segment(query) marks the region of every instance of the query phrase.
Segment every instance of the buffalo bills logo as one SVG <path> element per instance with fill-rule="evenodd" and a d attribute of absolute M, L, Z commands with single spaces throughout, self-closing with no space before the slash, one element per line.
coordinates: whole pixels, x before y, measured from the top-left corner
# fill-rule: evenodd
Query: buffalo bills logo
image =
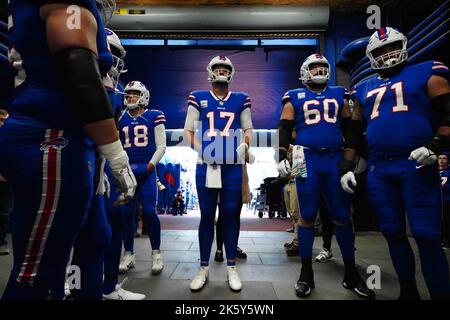
<path fill-rule="evenodd" d="M 387 40 L 388 36 L 388 30 L 386 28 L 382 28 L 377 30 L 379 40 L 382 41 L 383 41 Z"/>
<path fill-rule="evenodd" d="M 45 141 L 40 144 L 40 150 L 42 151 L 46 151 L 50 149 L 51 148 L 58 150 L 60 150 L 67 146 L 68 142 L 68 140 L 63 137 L 58 137 L 53 139 Z"/>

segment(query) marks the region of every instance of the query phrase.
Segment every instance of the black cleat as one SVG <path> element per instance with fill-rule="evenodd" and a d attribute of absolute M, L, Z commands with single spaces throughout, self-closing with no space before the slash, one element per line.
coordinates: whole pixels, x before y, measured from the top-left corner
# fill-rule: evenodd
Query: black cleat
<path fill-rule="evenodd" d="M 237 247 L 236 252 L 236 257 L 240 259 L 247 259 L 247 254 L 244 252 L 243 252 L 241 248 Z"/>
<path fill-rule="evenodd" d="M 289 242 L 291 243 L 284 243 L 284 248 L 286 249 L 290 248 L 293 244 L 293 242 Z"/>
<path fill-rule="evenodd" d="M 287 256 L 299 256 L 299 246 L 294 244 L 290 247 L 286 249 L 286 252 Z"/>
<path fill-rule="evenodd" d="M 214 260 L 217 262 L 222 262 L 224 261 L 223 252 L 222 250 L 217 250 L 215 254 Z"/>
<path fill-rule="evenodd" d="M 367 300 L 375 300 L 375 293 L 367 287 L 366 283 L 362 278 L 356 269 L 351 275 L 345 277 L 342 284 L 343 284 L 344 288 L 354 291 L 360 298 Z"/>
<path fill-rule="evenodd" d="M 310 296 L 312 292 L 312 289 L 316 287 L 315 286 L 314 282 L 310 283 L 309 283 L 305 281 L 298 280 L 295 286 L 296 295 L 301 298 L 305 298 Z"/>

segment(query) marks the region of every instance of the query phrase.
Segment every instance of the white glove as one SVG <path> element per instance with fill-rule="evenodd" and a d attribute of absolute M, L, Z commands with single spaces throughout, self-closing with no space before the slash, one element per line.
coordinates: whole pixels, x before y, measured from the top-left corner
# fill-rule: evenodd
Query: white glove
<path fill-rule="evenodd" d="M 244 163 L 245 161 L 245 156 L 247 152 L 249 147 L 248 146 L 245 142 L 243 142 L 238 146 L 236 150 L 238 158 L 238 162 L 240 163 Z"/>
<path fill-rule="evenodd" d="M 412 151 L 408 159 L 413 160 L 422 165 L 430 165 L 434 164 L 437 160 L 437 157 L 435 153 L 431 150 L 430 150 L 425 147 L 421 147 Z"/>
<path fill-rule="evenodd" d="M 133 198 L 136 189 L 137 183 L 135 177 L 129 164 L 129 160 L 128 156 L 124 150 L 119 140 L 114 142 L 106 145 L 99 146 L 99 150 L 105 157 L 108 161 L 115 184 L 120 195 L 118 201 L 122 203 L 127 201 Z"/>
<path fill-rule="evenodd" d="M 354 190 L 349 186 L 349 181 L 353 187 L 356 187 L 357 185 L 355 174 L 351 171 L 349 171 L 341 177 L 340 182 L 342 187 L 344 191 L 350 194 L 354 194 Z"/>
<path fill-rule="evenodd" d="M 292 170 L 291 166 L 288 160 L 286 159 L 284 159 L 277 164 L 277 169 L 281 177 L 286 177 L 290 175 Z"/>

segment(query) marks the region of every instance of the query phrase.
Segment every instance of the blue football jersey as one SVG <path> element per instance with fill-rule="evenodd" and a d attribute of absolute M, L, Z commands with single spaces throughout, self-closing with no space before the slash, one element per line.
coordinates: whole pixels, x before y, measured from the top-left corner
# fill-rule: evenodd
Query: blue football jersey
<path fill-rule="evenodd" d="M 441 75 L 448 78 L 449 69 L 440 62 L 429 61 L 418 64 L 406 66 L 394 76 L 388 79 L 382 79 L 377 74 L 357 85 L 352 92 L 353 98 L 358 100 L 362 108 L 367 126 L 366 135 L 369 148 L 369 153 L 373 156 L 379 155 L 402 156 L 408 156 L 411 151 L 421 146 L 432 138 L 434 134 L 432 125 L 430 100 L 427 93 L 427 83 L 432 75 Z"/>
<path fill-rule="evenodd" d="M 151 110 L 147 109 L 142 115 L 132 116 L 128 111 L 124 111 L 119 121 L 120 139 L 126 152 L 127 152 L 131 164 L 138 163 L 148 163 L 156 150 L 154 130 L 155 127 L 166 122 L 164 113 L 159 110 Z"/>
<path fill-rule="evenodd" d="M 283 105 L 290 101 L 295 111 L 295 125 L 296 135 L 295 144 L 311 148 L 337 148 L 342 147 L 343 142 L 343 138 L 340 125 L 342 110 L 344 106 L 344 102 L 348 97 L 348 91 L 343 87 L 327 87 L 323 92 L 319 93 L 313 91 L 306 88 L 295 89 L 287 92 L 283 98 Z"/>
<path fill-rule="evenodd" d="M 64 129 L 71 128 L 78 128 L 79 126 L 69 108 L 69 103 L 63 91 L 61 83 L 54 65 L 54 61 L 47 44 L 46 29 L 44 21 L 40 18 L 40 7 L 50 1 L 22 0 L 13 0 L 8 4 L 9 18 L 9 41 L 10 59 L 16 71 L 14 97 L 11 104 L 10 112 L 13 117 L 25 119 L 38 126 Z M 97 22 L 98 29 L 97 38 L 97 46 L 99 54 L 99 66 L 103 77 L 111 67 L 113 60 L 108 48 L 104 26 L 97 9 L 95 0 L 74 0 L 66 2 L 84 7 L 91 11 Z"/>
<path fill-rule="evenodd" d="M 439 169 L 441 179 L 441 183 L 443 196 L 443 201 L 446 202 L 450 202 L 450 180 L 449 182 L 450 174 L 450 169 L 446 168 L 448 169 L 440 170 Z"/>
<path fill-rule="evenodd" d="M 228 95 L 223 100 L 216 97 L 212 91 L 195 91 L 190 94 L 188 104 L 199 111 L 199 125 L 196 129 L 195 135 L 197 140 L 202 142 L 202 151 L 201 158 L 205 163 L 230 164 L 237 163 L 237 156 L 236 149 L 239 145 L 242 137 L 241 123 L 240 120 L 241 112 L 247 108 L 251 108 L 251 103 L 250 98 L 246 93 L 229 91 Z"/>

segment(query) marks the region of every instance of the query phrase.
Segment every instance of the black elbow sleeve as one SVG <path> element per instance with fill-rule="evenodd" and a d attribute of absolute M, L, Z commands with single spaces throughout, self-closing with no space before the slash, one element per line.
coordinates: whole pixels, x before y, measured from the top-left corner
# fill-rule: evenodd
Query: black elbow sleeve
<path fill-rule="evenodd" d="M 111 104 L 105 88 L 104 88 L 98 66 L 97 57 L 93 52 L 85 48 L 72 47 L 60 51 L 55 54 L 55 64 L 65 92 L 69 100 L 70 107 L 74 115 L 83 126 L 97 121 L 113 118 Z"/>
<path fill-rule="evenodd" d="M 445 126 L 450 127 L 450 93 L 445 93 L 447 94 L 443 94 L 436 97 L 431 100 L 431 105 L 434 111 L 435 109 L 438 114 L 439 118 L 439 126 Z"/>
<path fill-rule="evenodd" d="M 287 120 L 283 119 L 279 121 L 278 130 L 278 145 L 276 148 L 277 150 L 275 155 L 276 159 L 276 161 L 280 161 L 286 158 L 287 156 L 287 151 L 289 148 L 292 138 L 292 134 L 294 126 L 294 120 Z"/>
<path fill-rule="evenodd" d="M 344 146 L 346 148 L 358 150 L 361 145 L 364 137 L 363 138 L 364 130 L 364 123 L 361 121 L 355 120 L 351 120 L 349 119 L 347 123 L 347 127 L 343 130 L 344 138 L 345 141 Z"/>

